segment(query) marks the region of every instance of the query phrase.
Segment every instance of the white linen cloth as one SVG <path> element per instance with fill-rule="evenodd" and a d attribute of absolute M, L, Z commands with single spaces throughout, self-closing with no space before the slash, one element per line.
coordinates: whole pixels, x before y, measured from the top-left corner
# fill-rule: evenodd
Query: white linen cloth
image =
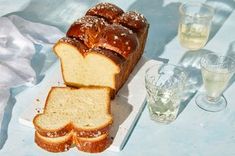
<path fill-rule="evenodd" d="M 55 27 L 38 23 L 34 23 L 26 20 L 16 15 L 12 15 L 7 17 L 0 17 L 0 69 L 1 73 L 0 80 L 0 130 L 5 107 L 9 98 L 10 94 L 10 88 L 25 85 L 29 86 L 37 83 L 37 75 L 43 72 L 56 60 L 49 57 L 53 56 L 49 54 L 52 46 L 56 41 L 58 39 L 65 35 L 65 34 Z M 43 54 L 44 58 L 40 60 L 36 58 L 35 60 L 39 62 L 31 62 L 32 58 L 38 54 Z M 34 63 L 34 69 L 32 66 Z"/>

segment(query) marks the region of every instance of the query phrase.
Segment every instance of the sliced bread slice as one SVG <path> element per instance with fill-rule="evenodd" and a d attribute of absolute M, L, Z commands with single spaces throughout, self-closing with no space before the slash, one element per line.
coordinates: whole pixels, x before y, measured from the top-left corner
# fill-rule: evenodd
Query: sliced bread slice
<path fill-rule="evenodd" d="M 65 135 L 61 137 L 52 138 L 46 137 L 45 137 L 41 135 L 36 131 L 35 132 L 35 143 L 40 147 L 50 152 L 61 152 L 68 151 L 71 147 L 73 143 L 73 136 L 74 132 L 72 131 Z"/>
<path fill-rule="evenodd" d="M 80 151 L 92 153 L 98 153 L 103 151 L 110 146 L 111 142 L 111 140 L 108 134 L 103 134 L 97 137 L 91 138 L 78 137 L 74 137 L 74 142 L 77 147 Z"/>
<path fill-rule="evenodd" d="M 51 138 L 40 135 L 36 130 L 35 135 L 35 141 L 38 146 L 50 152 L 64 152 L 69 150 L 75 144 L 80 151 L 82 151 L 92 153 L 96 153 L 104 151 L 111 143 L 111 141 L 108 135 L 109 134 L 103 134 L 100 136 L 92 138 L 89 138 L 77 137 L 73 131 L 70 132 L 64 136 L 61 137 Z"/>
<path fill-rule="evenodd" d="M 52 87 L 52 88 L 48 95 L 43 113 L 36 115 L 33 121 L 36 130 L 40 135 L 48 137 L 56 137 L 63 136 L 74 130 L 79 136 L 84 137 L 93 137 L 101 135 L 108 132 L 109 128 L 112 123 L 112 117 L 110 113 L 110 89 L 102 87 L 82 88 L 77 89 L 73 88 L 65 87 Z"/>

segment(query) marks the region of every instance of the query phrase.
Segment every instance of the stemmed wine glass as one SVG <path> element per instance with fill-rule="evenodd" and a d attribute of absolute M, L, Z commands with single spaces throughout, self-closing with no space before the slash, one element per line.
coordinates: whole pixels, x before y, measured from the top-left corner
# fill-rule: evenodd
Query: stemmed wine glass
<path fill-rule="evenodd" d="M 232 58 L 228 56 L 221 56 L 214 53 L 210 53 L 203 56 L 200 61 L 202 76 L 205 90 L 205 94 L 199 94 L 196 98 L 196 104 L 201 108 L 207 111 L 216 112 L 221 110 L 225 108 L 227 104 L 226 100 L 222 94 L 223 92 L 226 88 L 229 82 L 235 71 L 235 60 Z"/>

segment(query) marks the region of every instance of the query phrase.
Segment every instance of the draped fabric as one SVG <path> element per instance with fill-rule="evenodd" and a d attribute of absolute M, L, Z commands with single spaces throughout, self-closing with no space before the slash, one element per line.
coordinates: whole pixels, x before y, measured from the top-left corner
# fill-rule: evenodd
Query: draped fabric
<path fill-rule="evenodd" d="M 56 59 L 51 50 L 52 45 L 60 38 L 65 35 L 58 28 L 51 26 L 43 24 L 31 22 L 24 19 L 18 16 L 14 15 L 9 16 L 0 18 L 0 69 L 1 73 L 0 80 L 0 130 L 5 107 L 7 103 L 8 99 L 10 95 L 10 89 L 13 88 L 24 85 L 29 86 L 35 85 L 40 81 L 39 77 L 54 63 Z"/>

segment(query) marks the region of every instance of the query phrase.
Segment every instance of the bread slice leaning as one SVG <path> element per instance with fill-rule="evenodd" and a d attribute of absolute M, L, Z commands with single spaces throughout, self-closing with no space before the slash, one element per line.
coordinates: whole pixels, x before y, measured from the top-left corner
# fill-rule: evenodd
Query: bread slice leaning
<path fill-rule="evenodd" d="M 109 134 L 102 134 L 102 135 L 98 137 L 90 138 L 77 137 L 77 135 L 72 131 L 66 135 L 61 137 L 51 138 L 40 135 L 38 132 L 35 132 L 35 141 L 38 146 L 50 152 L 63 152 L 67 151 L 74 145 L 81 151 L 92 153 L 96 153 L 104 151 L 111 143 L 111 141 L 108 135 Z"/>
<path fill-rule="evenodd" d="M 52 87 L 47 98 L 43 113 L 36 115 L 33 121 L 36 131 L 41 135 L 47 137 L 58 137 L 67 135 L 72 130 L 76 132 L 78 136 L 83 137 L 96 137 L 108 132 L 109 128 L 112 123 L 112 117 L 110 113 L 110 89 L 102 87 L 82 88 L 77 89 L 68 87 Z"/>

